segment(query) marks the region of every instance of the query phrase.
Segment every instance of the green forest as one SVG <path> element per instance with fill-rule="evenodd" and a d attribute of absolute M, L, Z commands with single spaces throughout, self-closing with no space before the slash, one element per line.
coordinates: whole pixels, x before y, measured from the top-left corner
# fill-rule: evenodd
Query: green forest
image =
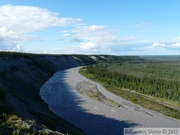
<path fill-rule="evenodd" d="M 156 97 L 167 99 L 180 103 L 180 57 L 172 57 L 168 56 L 170 57 L 145 57 L 142 59 L 131 61 L 125 61 L 117 63 L 102 63 L 94 65 L 88 66 L 82 71 L 92 79 L 97 81 L 102 82 L 111 87 L 112 86 L 113 87 L 131 90 L 141 93 Z"/>

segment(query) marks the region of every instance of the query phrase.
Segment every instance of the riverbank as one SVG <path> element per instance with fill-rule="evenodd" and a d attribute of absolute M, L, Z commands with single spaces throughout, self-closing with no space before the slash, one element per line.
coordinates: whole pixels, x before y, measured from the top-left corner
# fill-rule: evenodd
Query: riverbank
<path fill-rule="evenodd" d="M 65 119 L 75 125 L 81 129 L 86 133 L 90 135 L 93 134 L 102 134 L 106 135 L 111 134 L 123 134 L 123 128 L 146 127 L 169 127 L 167 128 L 174 127 L 180 127 L 180 121 L 178 120 L 167 117 L 150 110 L 145 109 L 126 100 L 107 91 L 99 84 L 84 77 L 78 73 L 79 68 L 74 68 L 66 70 L 61 70 L 55 73 L 52 78 L 51 78 L 42 86 L 40 90 L 40 94 L 42 98 L 48 105 L 50 110 L 51 110 L 57 115 Z M 84 96 L 77 91 L 76 88 L 77 83 L 84 81 L 97 85 L 98 90 L 105 96 L 110 99 L 124 106 L 122 107 L 113 107 L 103 103 L 99 102 L 88 97 Z"/>

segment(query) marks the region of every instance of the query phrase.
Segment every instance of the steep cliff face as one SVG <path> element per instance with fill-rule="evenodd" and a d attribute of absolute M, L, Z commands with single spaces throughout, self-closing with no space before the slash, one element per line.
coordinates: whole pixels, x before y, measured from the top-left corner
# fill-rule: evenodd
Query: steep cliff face
<path fill-rule="evenodd" d="M 5 55 L 0 54 L 0 89 L 6 94 L 4 102 L 0 101 L 0 105 L 7 106 L 9 106 L 11 111 L 16 114 L 20 115 L 24 119 L 34 119 L 41 123 L 53 128 L 55 130 L 59 130 L 59 128 L 62 132 L 75 133 L 81 132 L 77 129 L 75 127 L 64 120 L 55 116 L 48 108 L 46 104 L 44 103 L 39 95 L 39 90 L 43 83 L 49 79 L 53 74 L 55 72 L 59 70 L 78 66 L 83 65 L 83 60 L 75 56 L 61 55 L 57 56 L 43 55 L 34 55 L 21 54 L 17 54 Z M 48 120 L 52 118 L 58 120 L 60 124 L 57 124 Z M 3 107 L 1 106 L 1 113 L 7 113 L 3 111 Z M 91 63 L 95 62 L 92 59 Z M 84 58 L 89 56 L 83 56 Z"/>

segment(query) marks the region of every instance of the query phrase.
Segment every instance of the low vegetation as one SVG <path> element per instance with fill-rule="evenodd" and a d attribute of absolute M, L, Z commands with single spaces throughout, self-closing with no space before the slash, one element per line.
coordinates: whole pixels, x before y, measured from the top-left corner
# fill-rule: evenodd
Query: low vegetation
<path fill-rule="evenodd" d="M 29 109 L 28 112 L 34 116 L 35 116 L 36 119 L 24 119 L 20 116 L 14 112 L 14 111 L 10 105 L 6 104 L 5 99 L 6 101 L 6 96 L 3 90 L 1 88 L 0 91 L 0 135 L 63 135 L 67 133 L 68 131 L 68 134 L 76 134 L 78 135 L 83 134 L 81 130 L 75 127 L 71 124 L 63 119 L 60 118 L 54 115 L 50 115 L 50 114 L 46 112 L 40 113 L 34 111 Z M 57 125 L 61 126 L 63 129 L 65 133 L 58 132 Z"/>
<path fill-rule="evenodd" d="M 56 135 L 63 135 L 63 134 L 57 131 L 50 130 L 49 128 L 44 125 L 37 123 L 36 120 L 24 120 L 19 116 L 16 114 L 3 114 L 0 118 L 1 118 L 0 125 L 0 134 L 7 135 L 9 134 L 10 135 L 41 135 L 47 134 Z M 5 134 L 4 133 L 5 131 Z"/>
<path fill-rule="evenodd" d="M 180 111 L 171 107 L 166 106 L 161 103 L 154 100 L 151 100 L 147 98 L 136 92 L 131 91 L 127 89 L 112 88 L 112 86 L 110 89 L 110 86 L 106 86 L 107 90 L 111 91 L 112 92 L 117 95 L 118 95 L 128 100 L 129 100 L 134 103 L 142 106 L 142 107 L 150 109 L 158 112 L 167 116 L 175 118 L 180 119 Z"/>
<path fill-rule="evenodd" d="M 48 129 L 49 131 L 49 134 L 47 131 L 47 134 L 58 135 L 62 134 L 59 132 L 50 130 L 45 125 L 39 124 L 34 119 L 30 120 L 25 120 L 20 117 L 20 116 L 15 113 L 10 105 L 6 104 L 5 99 L 6 101 L 6 95 L 3 89 L 0 88 L 0 135 L 26 135 L 24 134 L 31 135 L 43 135 L 44 133 L 44 129 Z"/>

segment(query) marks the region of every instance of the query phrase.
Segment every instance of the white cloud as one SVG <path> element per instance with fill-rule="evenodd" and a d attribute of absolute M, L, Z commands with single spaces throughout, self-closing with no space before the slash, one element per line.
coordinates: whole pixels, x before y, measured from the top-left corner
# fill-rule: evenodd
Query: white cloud
<path fill-rule="evenodd" d="M 87 31 L 93 31 L 91 32 L 96 31 L 94 32 L 104 30 L 106 27 L 101 25 L 101 26 L 96 25 L 93 25 L 89 26 L 83 26 L 82 25 L 81 30 L 86 32 Z"/>
<path fill-rule="evenodd" d="M 94 52 L 103 52 L 100 50 L 104 50 L 103 53 L 104 53 L 105 49 L 107 52 L 111 51 L 111 48 L 115 47 L 113 46 L 119 47 L 122 45 L 131 43 L 135 41 L 136 39 L 135 37 L 131 36 L 120 36 L 116 35 L 113 31 L 109 30 L 108 27 L 100 25 L 92 25 L 88 26 L 84 25 L 80 25 L 68 31 L 62 31 L 62 35 L 64 35 L 63 39 L 64 38 L 69 39 L 70 42 L 72 43 L 76 43 L 80 44 L 80 48 L 82 52 L 87 52 L 85 51 Z"/>
<path fill-rule="evenodd" d="M 153 28 L 152 22 L 142 22 L 135 24 L 131 26 L 126 26 L 127 29 L 129 29 L 142 30 L 152 28 Z"/>
<path fill-rule="evenodd" d="M 80 41 L 84 42 L 85 41 L 97 42 L 101 41 L 102 37 L 105 36 L 110 35 L 110 32 L 105 29 L 105 26 L 101 26 L 93 25 L 91 26 L 80 26 L 76 27 L 71 30 L 71 36 L 74 41 L 78 40 L 77 41 L 79 42 Z M 104 38 L 105 40 L 105 37 Z"/>
<path fill-rule="evenodd" d="M 175 42 L 180 42 L 180 36 L 178 37 L 176 37 L 171 40 Z"/>
<path fill-rule="evenodd" d="M 23 47 L 16 42 L 12 40 L 8 40 L 4 38 L 1 38 L 0 36 L 0 50 L 3 51 L 16 51 L 20 52 L 21 51 L 25 51 Z"/>
<path fill-rule="evenodd" d="M 3 38 L 8 40 L 19 41 L 33 41 L 36 40 L 41 41 L 43 40 L 35 36 L 31 35 L 23 34 L 19 34 L 8 29 L 4 26 L 2 27 L 0 27 L 0 38 Z"/>
<path fill-rule="evenodd" d="M 179 48 L 180 48 L 180 43 L 176 43 L 172 44 L 172 47 Z"/>
<path fill-rule="evenodd" d="M 16 33 L 12 31 L 7 29 L 7 28 L 3 26 L 4 27 L 0 27 L 0 36 L 4 36 L 8 37 L 11 36 L 9 37 L 16 35 Z"/>
<path fill-rule="evenodd" d="M 165 47 L 165 44 L 159 43 L 154 43 L 153 42 L 152 47 Z"/>
<path fill-rule="evenodd" d="M 135 24 L 134 27 L 138 29 L 147 28 L 151 28 L 151 24 L 153 23 L 149 22 L 140 22 L 142 23 Z"/>
<path fill-rule="evenodd" d="M 13 51 L 22 51 L 24 50 L 22 46 L 19 45 L 19 42 L 22 41 L 32 41 L 36 40 L 40 41 L 43 40 L 35 36 L 31 35 L 23 34 L 19 34 L 10 30 L 3 26 L 4 27 L 0 27 L 0 50 Z"/>
<path fill-rule="evenodd" d="M 29 6 L 21 6 L 3 5 L 5 6 L 0 6 L 0 26 L 4 26 L 9 29 L 15 32 L 20 33 L 24 33 L 31 32 L 43 29 L 44 28 L 55 26 L 61 26 L 74 25 L 75 23 L 80 21 L 80 19 L 66 18 L 60 18 L 57 13 L 51 12 L 49 10 L 41 8 Z"/>
<path fill-rule="evenodd" d="M 81 47 L 83 50 L 96 49 L 100 49 L 101 48 L 99 44 L 91 42 L 83 42 L 85 43 L 81 43 Z"/>
<path fill-rule="evenodd" d="M 66 18 L 60 17 L 59 18 L 59 14 L 50 11 L 46 9 L 36 7 L 28 6 L 20 6 L 6 5 L 2 5 L 4 6 L 0 6 L 0 50 L 18 50 L 22 50 L 22 46 L 19 45 L 21 41 L 42 41 L 43 39 L 33 35 L 29 35 L 30 32 L 38 31 L 39 30 L 50 27 L 59 26 L 67 26 L 72 25 L 72 26 L 81 21 L 81 19 Z"/>
<path fill-rule="evenodd" d="M 19 46 L 17 42 L 18 38 L 18 37 L 16 33 L 10 30 L 9 30 L 5 27 L 0 27 L 0 50 L 12 50 L 10 51 L 15 50 L 19 50 L 20 48 L 20 44 Z"/>

